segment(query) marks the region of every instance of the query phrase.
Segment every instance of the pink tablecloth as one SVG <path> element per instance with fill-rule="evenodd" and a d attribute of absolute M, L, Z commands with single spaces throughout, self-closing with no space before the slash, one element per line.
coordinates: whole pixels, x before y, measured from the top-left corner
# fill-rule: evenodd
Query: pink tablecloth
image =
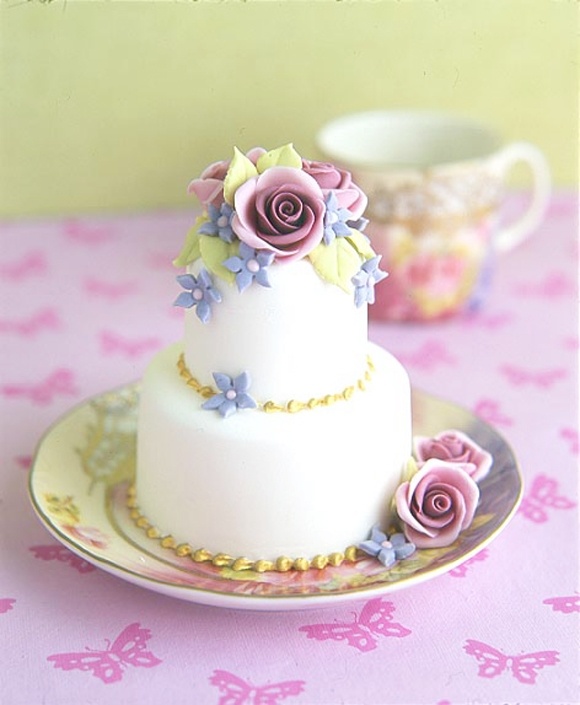
<path fill-rule="evenodd" d="M 499 539 L 458 570 L 382 598 L 394 629 L 373 632 L 368 619 L 378 604 L 369 600 L 299 612 L 258 613 L 227 610 L 179 601 L 135 586 L 67 556 L 34 515 L 27 497 L 27 474 L 38 439 L 48 425 L 78 401 L 139 377 L 152 351 L 181 336 L 181 314 L 170 308 L 176 289 L 171 262 L 192 219 L 188 212 L 118 217 L 3 223 L 0 232 L 1 467 L 0 480 L 0 702 L 4 705 L 108 703 L 234 705 L 257 703 L 363 704 L 568 703 L 578 702 L 578 593 L 576 368 L 578 349 L 576 322 L 577 228 L 575 195 L 561 192 L 554 197 L 545 223 L 531 240 L 498 262 L 491 295 L 480 314 L 430 326 L 372 324 L 371 337 L 402 359 L 416 387 L 459 403 L 495 425 L 512 445 L 521 462 L 526 484 L 523 506 Z M 309 639 L 301 627 L 322 623 L 366 630 L 365 646 L 355 639 Z M 143 662 L 125 657 L 129 634 L 139 623 Z M 115 679 L 102 677 L 105 661 L 114 661 Z M 479 660 L 464 647 L 478 641 Z M 68 658 L 69 670 L 54 668 Z"/>

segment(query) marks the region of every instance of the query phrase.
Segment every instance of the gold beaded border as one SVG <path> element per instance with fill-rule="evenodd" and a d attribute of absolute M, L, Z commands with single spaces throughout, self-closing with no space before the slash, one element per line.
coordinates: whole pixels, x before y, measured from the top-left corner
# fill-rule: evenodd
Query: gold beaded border
<path fill-rule="evenodd" d="M 356 383 L 345 388 L 341 392 L 311 399 L 305 402 L 292 399 L 285 404 L 281 404 L 273 401 L 267 401 L 263 403 L 258 402 L 257 408 L 267 413 L 283 412 L 290 413 L 295 413 L 305 410 L 320 407 L 326 407 L 340 401 L 348 401 L 356 391 L 365 391 L 375 370 L 374 364 L 371 358 L 367 355 L 367 365 L 364 375 Z M 179 374 L 185 381 L 187 385 L 193 389 L 206 400 L 220 393 L 212 387 L 201 384 L 190 372 L 185 362 L 184 354 L 180 353 L 177 364 Z"/>
<path fill-rule="evenodd" d="M 135 485 L 128 487 L 126 504 L 129 510 L 129 515 L 134 524 L 144 532 L 148 538 L 158 541 L 162 548 L 170 550 L 178 557 L 188 557 L 195 563 L 210 563 L 217 567 L 228 567 L 235 571 L 254 571 L 260 573 L 271 571 L 282 572 L 287 572 L 291 570 L 304 571 L 311 569 L 323 569 L 328 566 L 337 567 L 346 562 L 355 562 L 358 558 L 358 549 L 354 546 L 350 546 L 343 552 L 336 552 L 326 555 L 317 555 L 310 559 L 302 557 L 292 558 L 281 556 L 274 561 L 261 559 L 253 561 L 244 557 L 235 557 L 222 553 L 213 554 L 204 548 L 194 549 L 189 543 L 179 543 L 170 535 L 163 535 L 141 512 L 138 506 Z"/>

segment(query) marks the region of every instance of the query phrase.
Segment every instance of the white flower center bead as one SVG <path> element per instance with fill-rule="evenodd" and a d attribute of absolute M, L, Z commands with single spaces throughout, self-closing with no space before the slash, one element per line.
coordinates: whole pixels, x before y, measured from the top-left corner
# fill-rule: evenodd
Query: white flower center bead
<path fill-rule="evenodd" d="M 234 389 L 230 389 L 226 391 L 225 396 L 228 400 L 232 401 L 236 398 L 237 394 L 235 390 Z"/>
<path fill-rule="evenodd" d="M 253 259 L 248 260 L 247 264 L 246 266 L 248 271 L 254 274 L 255 274 L 260 270 L 260 266 L 257 260 L 252 258 Z"/>
<path fill-rule="evenodd" d="M 197 301 L 201 301 L 203 298 L 203 291 L 199 288 L 197 288 L 193 290 L 192 295 L 194 300 Z"/>
<path fill-rule="evenodd" d="M 221 215 L 217 220 L 217 226 L 220 228 L 224 228 L 228 226 L 229 222 L 229 218 L 225 215 Z"/>

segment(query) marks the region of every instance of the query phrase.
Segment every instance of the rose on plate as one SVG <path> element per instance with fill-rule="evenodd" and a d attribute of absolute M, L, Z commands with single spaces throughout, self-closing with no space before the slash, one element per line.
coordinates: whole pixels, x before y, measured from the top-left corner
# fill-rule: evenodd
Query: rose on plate
<path fill-rule="evenodd" d="M 458 430 L 444 430 L 433 437 L 415 436 L 414 441 L 414 448 L 416 457 L 419 463 L 425 462 L 430 459 L 435 458 L 441 460 L 471 465 L 467 469 L 474 481 L 478 482 L 488 474 L 493 462 L 492 454 L 485 450 L 466 434 Z"/>
<path fill-rule="evenodd" d="M 411 478 L 398 487 L 395 496 L 396 511 L 401 521 L 405 536 L 418 548 L 439 548 L 451 545 L 463 530 L 469 527 L 472 521 L 479 501 L 480 491 L 478 486 L 471 476 L 468 464 L 454 463 L 432 458 L 425 462 Z"/>

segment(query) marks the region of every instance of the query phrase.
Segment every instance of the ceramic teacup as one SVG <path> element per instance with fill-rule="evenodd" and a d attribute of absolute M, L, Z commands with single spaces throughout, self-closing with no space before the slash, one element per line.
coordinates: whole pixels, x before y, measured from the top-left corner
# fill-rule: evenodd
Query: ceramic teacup
<path fill-rule="evenodd" d="M 376 304 L 370 308 L 372 317 L 381 319 L 426 321 L 443 318 L 479 306 L 490 277 L 494 253 L 509 251 L 527 238 L 542 221 L 550 196 L 550 172 L 545 158 L 538 148 L 526 142 L 503 144 L 496 132 L 484 125 L 458 116 L 420 111 L 377 111 L 346 115 L 325 125 L 317 135 L 317 144 L 324 157 L 352 172 L 354 181 L 369 195 L 368 216 L 370 223 L 366 231 L 376 251 L 382 254 L 382 268 L 389 272 L 389 279 L 376 289 Z M 521 162 L 528 166 L 532 175 L 531 199 L 527 208 L 513 223 L 501 222 L 500 214 L 507 174 L 513 165 Z"/>

